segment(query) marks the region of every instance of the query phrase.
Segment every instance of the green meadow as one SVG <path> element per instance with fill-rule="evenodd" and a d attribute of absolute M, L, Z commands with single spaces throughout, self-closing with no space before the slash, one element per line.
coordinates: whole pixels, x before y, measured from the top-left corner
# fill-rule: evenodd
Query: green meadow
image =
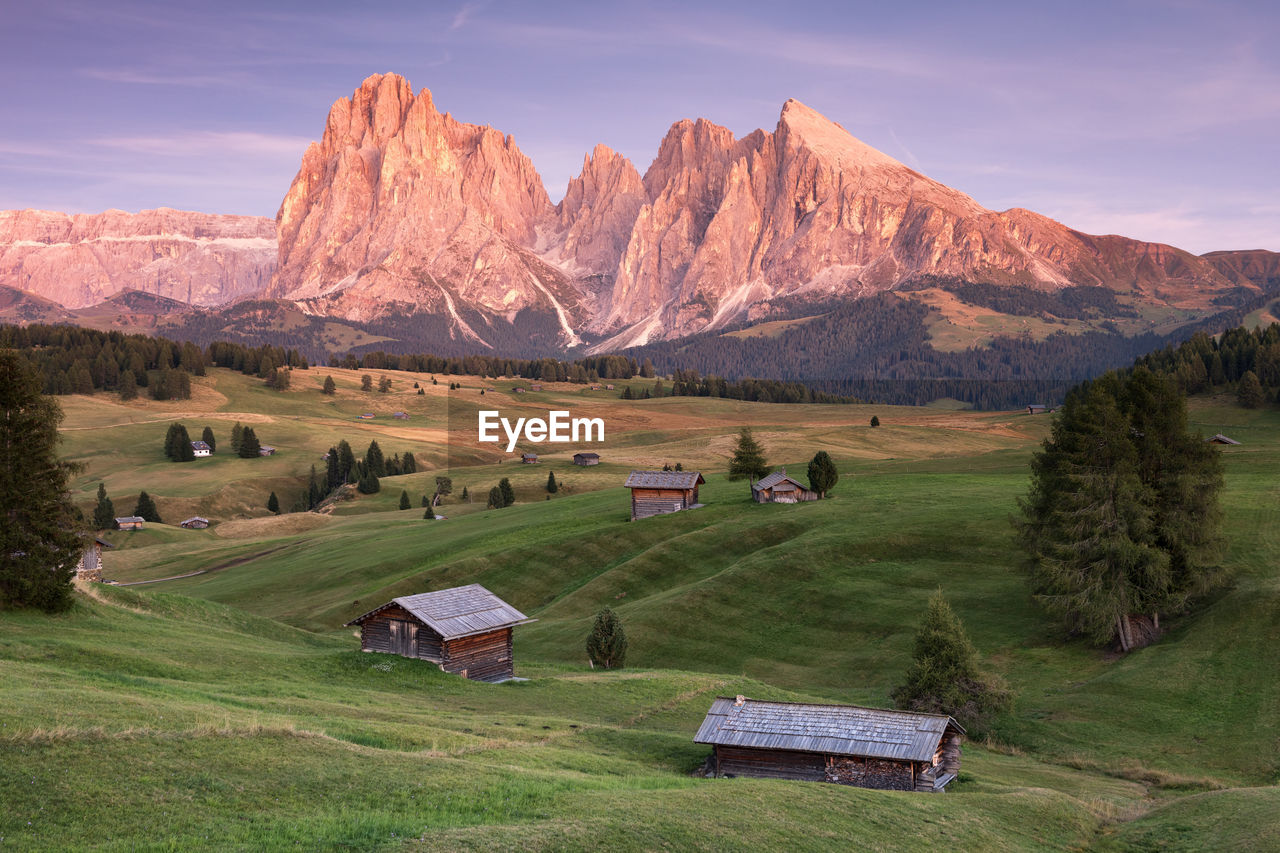
<path fill-rule="evenodd" d="M 295 371 L 292 391 L 277 394 L 251 378 L 213 369 L 188 401 L 121 403 L 105 395 L 64 398 L 64 453 L 87 466 L 74 485 L 87 510 L 101 480 L 123 516 L 141 488 L 155 497 L 166 524 L 107 534 L 106 576 L 131 586 L 93 585 L 65 615 L 0 612 L 0 845 L 23 849 L 600 849 L 911 849 L 940 844 L 963 850 L 1250 850 L 1280 847 L 1280 566 L 1280 413 L 1241 410 L 1225 399 L 1192 401 L 1192 422 L 1207 435 L 1222 431 L 1243 443 L 1224 450 L 1231 587 L 1169 623 L 1161 642 L 1124 658 L 1065 639 L 1029 597 L 1008 521 L 1027 485 L 1027 461 L 1049 426 L 1045 416 L 880 406 L 793 406 L 682 398 L 633 401 L 567 384 L 516 395 L 516 380 L 444 377 L 395 373 L 390 394 L 361 393 L 359 371 Z M 942 588 L 990 667 L 1015 690 L 1014 706 L 981 741 L 965 744 L 962 775 L 948 795 L 930 796 L 771 780 L 695 778 L 708 749 L 691 740 L 714 695 L 849 702 L 888 707 L 930 593 Z M 426 662 L 363 653 L 346 621 L 392 597 L 478 581 L 538 621 L 516 630 L 516 681 L 494 687 L 443 674 Z M 382 480 L 382 491 L 309 513 L 270 515 L 264 505 L 272 490 L 290 507 L 324 452 L 339 440 L 417 456 L 420 473 Z M 474 442 L 474 410 L 493 407 L 512 417 L 558 408 L 607 421 L 600 467 L 574 468 L 571 448 L 521 445 L 512 456 Z M 755 506 L 746 484 L 723 477 L 739 426 L 751 425 L 773 463 L 799 475 L 817 448 L 835 456 L 842 478 L 828 501 Z M 631 523 L 623 481 L 629 469 L 677 463 L 706 475 L 700 510 Z M 631 640 L 626 670 L 590 669 L 583 645 L 594 614 L 605 604 L 617 610 Z M 161 453 L 166 426 L 176 418 L 193 436 L 212 425 L 220 451 L 209 460 L 172 464 Z M 243 461 L 230 455 L 230 427 L 239 419 L 278 454 Z M 420 502 L 449 462 L 454 488 L 435 521 L 423 520 Z M 514 482 L 518 504 L 488 511 L 483 500 L 502 476 Z M 198 513 L 215 522 L 208 530 L 182 530 L 176 522 Z M 325 374 L 339 383 L 335 398 L 318 393 Z M 519 450 L 537 450 L 539 465 L 519 465 Z M 547 496 L 549 469 L 562 488 Z M 413 508 L 396 509 L 403 489 Z"/>

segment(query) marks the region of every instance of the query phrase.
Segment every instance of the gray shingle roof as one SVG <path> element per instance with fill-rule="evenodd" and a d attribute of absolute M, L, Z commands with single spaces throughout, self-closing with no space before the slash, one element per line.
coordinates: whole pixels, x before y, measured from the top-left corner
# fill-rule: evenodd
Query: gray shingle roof
<path fill-rule="evenodd" d="M 118 523 L 141 523 L 145 521 L 142 517 L 136 516 L 129 516 L 125 517 L 116 517 L 115 520 Z"/>
<path fill-rule="evenodd" d="M 855 706 L 773 702 L 746 699 L 739 706 L 733 697 L 717 697 L 693 741 L 699 743 L 751 748 L 773 749 L 917 761 L 931 761 L 946 730 L 950 727 L 961 733 L 963 729 L 950 716 L 865 708 Z"/>
<path fill-rule="evenodd" d="M 632 471 L 625 483 L 625 487 L 691 489 L 698 484 L 706 482 L 700 473 L 695 471 Z"/>
<path fill-rule="evenodd" d="M 348 625 L 357 624 L 394 603 L 413 615 L 445 639 L 454 639 L 535 621 L 515 609 L 479 584 L 474 584 L 439 591 L 395 598 L 386 604 L 350 621 Z"/>
<path fill-rule="evenodd" d="M 796 487 L 804 489 L 804 485 L 794 478 L 789 476 L 783 471 L 778 471 L 767 475 L 752 485 L 753 490 L 761 490 L 773 487 L 785 481 L 792 483 Z"/>
<path fill-rule="evenodd" d="M 1219 443 L 1229 445 L 1239 445 L 1240 442 L 1230 438 L 1223 434 L 1219 433 L 1206 440 L 1208 442 Z"/>

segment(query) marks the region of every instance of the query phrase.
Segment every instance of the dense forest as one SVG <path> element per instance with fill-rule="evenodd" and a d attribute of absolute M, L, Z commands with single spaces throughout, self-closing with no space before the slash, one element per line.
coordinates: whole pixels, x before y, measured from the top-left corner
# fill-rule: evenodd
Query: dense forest
<path fill-rule="evenodd" d="M 1249 329 L 1241 327 L 1228 330 L 1215 337 L 1200 331 L 1178 346 L 1170 345 L 1139 358 L 1136 363 L 1155 372 L 1170 374 L 1183 392 L 1192 394 L 1236 388 L 1243 404 L 1254 406 L 1280 399 L 1280 324 L 1273 323 L 1267 327 Z"/>

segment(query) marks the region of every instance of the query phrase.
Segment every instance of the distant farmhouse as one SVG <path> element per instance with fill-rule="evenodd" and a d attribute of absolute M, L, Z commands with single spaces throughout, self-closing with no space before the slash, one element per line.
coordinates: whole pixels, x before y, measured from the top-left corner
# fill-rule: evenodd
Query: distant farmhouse
<path fill-rule="evenodd" d="M 601 462 L 599 454 L 591 452 L 575 453 L 573 459 L 573 464 L 580 466 L 588 466 L 597 465 Z"/>
<path fill-rule="evenodd" d="M 267 445 L 260 445 L 259 454 L 262 457 L 274 455 L 277 449 L 273 446 Z"/>
<path fill-rule="evenodd" d="M 200 516 L 196 516 L 180 522 L 180 527 L 187 529 L 205 529 L 209 527 L 210 523 L 208 519 Z"/>
<path fill-rule="evenodd" d="M 522 464 L 536 464 L 539 462 L 538 455 L 534 453 L 523 453 L 521 458 Z"/>
<path fill-rule="evenodd" d="M 706 483 L 701 474 L 695 471 L 632 471 L 624 484 L 631 489 L 631 520 L 636 520 L 657 515 L 677 512 L 698 506 L 698 485 Z"/>
<path fill-rule="evenodd" d="M 358 419 L 365 420 L 372 420 L 376 416 L 372 413 L 363 413 L 357 417 Z"/>
<path fill-rule="evenodd" d="M 542 391 L 542 384 L 534 383 L 530 385 L 530 390 L 534 392 L 538 392 Z"/>
<path fill-rule="evenodd" d="M 115 518 L 116 528 L 122 530 L 138 530 L 143 529 L 144 519 L 138 516 L 130 516 L 128 517 L 119 517 Z"/>
<path fill-rule="evenodd" d="M 208 443 L 202 440 L 191 441 L 194 457 L 209 457 L 213 452 Z"/>
<path fill-rule="evenodd" d="M 512 632 L 514 626 L 537 621 L 524 615 L 479 584 L 396 598 L 346 624 L 360 626 L 362 651 L 388 653 L 430 661 L 439 665 L 442 670 L 480 681 L 499 682 L 514 678 Z"/>
<path fill-rule="evenodd" d="M 392 417 L 396 419 L 405 420 L 409 419 L 408 413 L 401 411 L 393 412 Z"/>
<path fill-rule="evenodd" d="M 713 775 L 823 781 L 876 789 L 940 793 L 957 777 L 960 767 L 960 746 L 965 732 L 951 716 L 865 708 L 854 706 L 759 701 L 742 697 L 717 697 L 693 741 L 714 746 L 708 763 Z"/>
<path fill-rule="evenodd" d="M 76 568 L 75 580 L 89 582 L 102 582 L 102 564 L 101 553 L 103 548 L 109 548 L 113 547 L 108 541 L 95 536 L 82 554 Z"/>
<path fill-rule="evenodd" d="M 818 500 L 819 496 L 797 480 L 787 475 L 784 470 L 770 474 L 751 485 L 753 500 L 758 503 L 793 503 Z"/>
<path fill-rule="evenodd" d="M 1051 413 L 1053 412 L 1053 408 L 1047 405 L 1041 404 L 1031 404 L 1027 406 L 1028 414 L 1033 415 L 1038 414 Z"/>
<path fill-rule="evenodd" d="M 1206 442 L 1224 445 L 1237 446 L 1242 444 L 1238 441 L 1230 438 L 1220 433 L 1206 439 Z"/>

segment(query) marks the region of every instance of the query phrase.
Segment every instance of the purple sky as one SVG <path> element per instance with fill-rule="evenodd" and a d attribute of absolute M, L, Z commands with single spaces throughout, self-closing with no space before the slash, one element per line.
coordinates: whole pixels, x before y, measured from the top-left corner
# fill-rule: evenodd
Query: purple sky
<path fill-rule="evenodd" d="M 274 216 L 308 141 L 319 137 L 329 106 L 371 73 L 393 71 L 432 91 L 437 105 L 460 119 L 511 132 L 557 200 L 589 149 L 601 141 L 629 156 L 643 173 L 672 121 L 704 116 L 742 135 L 760 126 L 772 130 L 784 100 L 795 96 L 870 144 L 995 209 L 1026 206 L 1083 230 L 1169 242 L 1193 250 L 1280 247 L 1280 7 L 1273 3 L 1125 0 L 1101 3 L 748 2 L 613 4 L 597 2 L 237 2 L 204 3 L 48 0 L 7 6 L 0 29 L 0 208 L 42 208 L 76 212 L 161 207 Z"/>

